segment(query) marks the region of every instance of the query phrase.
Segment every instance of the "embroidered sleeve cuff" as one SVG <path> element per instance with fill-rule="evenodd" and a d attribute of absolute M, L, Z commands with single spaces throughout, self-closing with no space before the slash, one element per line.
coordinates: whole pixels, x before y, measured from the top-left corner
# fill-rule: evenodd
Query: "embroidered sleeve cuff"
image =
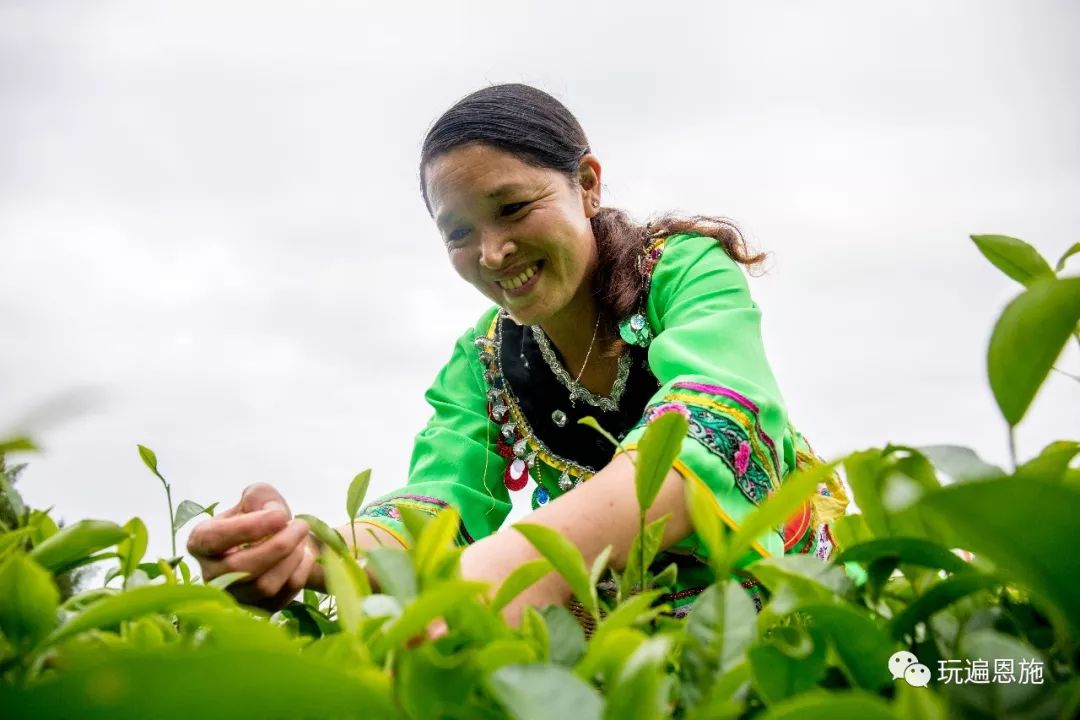
<path fill-rule="evenodd" d="M 451 505 L 442 499 L 423 495 L 409 494 L 401 494 L 385 497 L 361 510 L 356 519 L 358 522 L 371 524 L 385 530 L 406 547 L 410 547 L 409 536 L 401 516 L 401 508 L 408 508 L 432 516 Z M 455 540 L 456 544 L 460 546 L 471 544 L 475 541 L 462 522 Z"/>
<path fill-rule="evenodd" d="M 685 477 L 696 477 L 712 490 L 717 503 L 717 512 L 728 526 L 736 530 L 745 518 L 779 485 L 779 462 L 775 442 L 760 427 L 757 421 L 758 407 L 737 391 L 719 386 L 692 382 L 675 382 L 648 407 L 639 423 L 627 436 L 624 445 L 629 450 L 634 449 L 649 422 L 662 413 L 675 411 L 686 415 L 690 428 L 674 467 Z M 783 555 L 783 539 L 779 532 L 766 532 L 752 546 L 758 555 L 765 557 Z M 702 555 L 702 549 L 693 546 L 694 553 Z"/>

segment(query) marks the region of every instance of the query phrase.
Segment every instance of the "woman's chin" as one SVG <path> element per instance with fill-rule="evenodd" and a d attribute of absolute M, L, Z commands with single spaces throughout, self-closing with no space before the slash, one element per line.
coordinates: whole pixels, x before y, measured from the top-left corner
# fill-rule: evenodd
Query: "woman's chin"
<path fill-rule="evenodd" d="M 518 307 L 503 305 L 502 307 L 516 324 L 524 326 L 542 324 L 549 315 L 537 308 L 526 306 Z"/>

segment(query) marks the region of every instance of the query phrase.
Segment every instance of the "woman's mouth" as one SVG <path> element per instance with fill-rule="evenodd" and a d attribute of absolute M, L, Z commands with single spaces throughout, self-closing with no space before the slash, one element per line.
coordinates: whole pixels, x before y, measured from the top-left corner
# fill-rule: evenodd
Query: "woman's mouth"
<path fill-rule="evenodd" d="M 528 267 L 516 276 L 510 279 L 502 281 L 495 282 L 507 295 L 516 297 L 527 294 L 536 284 L 543 265 L 543 261 L 539 261 Z"/>

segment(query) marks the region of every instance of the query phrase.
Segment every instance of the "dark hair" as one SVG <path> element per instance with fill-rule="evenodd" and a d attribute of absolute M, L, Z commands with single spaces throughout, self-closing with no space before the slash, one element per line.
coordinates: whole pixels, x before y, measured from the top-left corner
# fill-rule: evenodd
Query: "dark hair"
<path fill-rule="evenodd" d="M 513 83 L 485 87 L 462 98 L 433 123 L 422 145 L 420 168 L 421 193 L 430 215 L 431 208 L 425 185 L 425 168 L 436 158 L 466 144 L 479 143 L 501 150 L 532 166 L 559 171 L 577 184 L 580 159 L 591 151 L 587 137 L 577 120 L 565 106 L 549 94 L 528 85 Z M 734 261 L 754 268 L 766 258 L 765 253 L 749 254 L 743 235 L 732 220 L 713 216 L 664 214 L 643 225 L 634 222 L 625 211 L 603 206 L 591 220 L 600 260 L 593 281 L 597 300 L 607 319 L 604 329 L 608 339 L 615 340 L 613 354 L 621 353 L 617 323 L 637 307 L 642 281 L 638 268 L 638 260 L 645 246 L 653 239 L 681 233 L 693 233 L 715 238 Z"/>

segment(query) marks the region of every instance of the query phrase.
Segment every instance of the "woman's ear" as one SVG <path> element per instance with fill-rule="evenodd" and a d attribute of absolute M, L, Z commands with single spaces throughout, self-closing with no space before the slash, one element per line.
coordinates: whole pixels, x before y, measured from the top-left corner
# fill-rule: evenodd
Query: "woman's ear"
<path fill-rule="evenodd" d="M 601 176 L 602 168 L 597 157 L 591 153 L 587 153 L 580 159 L 578 179 L 582 195 L 582 199 L 586 214 L 590 218 L 596 213 L 601 201 Z"/>

